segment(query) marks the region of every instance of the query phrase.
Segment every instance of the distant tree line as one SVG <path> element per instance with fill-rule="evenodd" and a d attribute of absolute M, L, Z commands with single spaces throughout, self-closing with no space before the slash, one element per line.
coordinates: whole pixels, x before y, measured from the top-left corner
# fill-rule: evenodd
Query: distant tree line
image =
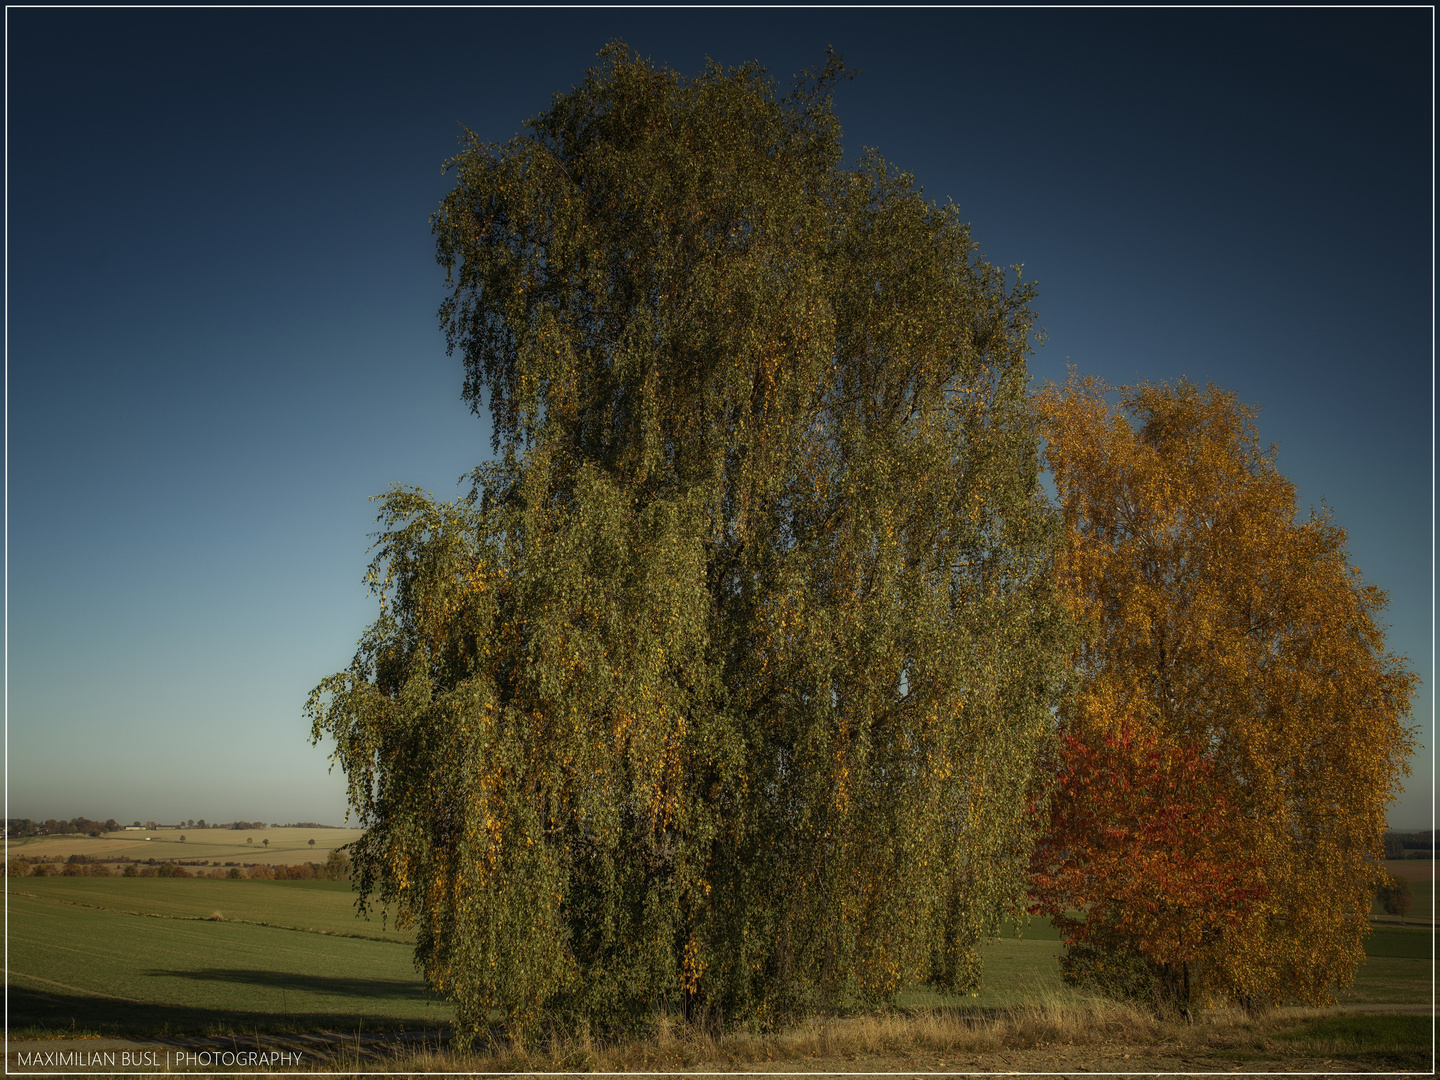
<path fill-rule="evenodd" d="M 5 828 L 6 836 L 13 839 L 45 835 L 63 835 L 78 834 L 96 836 L 126 828 L 113 818 L 100 821 L 83 817 L 77 817 L 70 819 L 48 819 L 42 822 L 26 818 L 7 818 Z M 212 829 L 257 830 L 269 828 L 303 828 L 330 829 L 338 827 L 310 821 L 289 823 L 282 826 L 274 823 L 268 825 L 262 821 L 236 821 L 229 823 L 208 823 L 203 818 L 181 820 L 172 825 L 152 820 L 145 822 L 136 820 L 128 827 L 155 829 Z"/>
<path fill-rule="evenodd" d="M 133 860 L 122 858 L 102 861 L 90 856 L 72 855 L 67 858 L 41 859 L 15 858 L 6 863 L 5 872 L 8 877 L 107 877 L 111 876 L 185 878 L 195 877 L 264 880 L 349 880 L 351 872 L 350 857 L 343 849 L 330 852 L 325 862 L 307 862 L 290 865 L 275 865 L 226 863 L 223 867 L 216 863 L 207 871 L 205 861 Z"/>
<path fill-rule="evenodd" d="M 11 838 L 20 838 L 41 835 L 78 834 L 98 836 L 104 832 L 117 830 L 122 827 L 112 818 L 102 822 L 84 817 L 77 817 L 67 820 L 48 819 L 43 822 L 37 822 L 27 818 L 6 818 L 6 835 Z"/>
<path fill-rule="evenodd" d="M 1432 829 L 1427 831 L 1407 832 L 1390 831 L 1385 834 L 1385 855 L 1386 859 L 1433 858 L 1436 835 Z"/>

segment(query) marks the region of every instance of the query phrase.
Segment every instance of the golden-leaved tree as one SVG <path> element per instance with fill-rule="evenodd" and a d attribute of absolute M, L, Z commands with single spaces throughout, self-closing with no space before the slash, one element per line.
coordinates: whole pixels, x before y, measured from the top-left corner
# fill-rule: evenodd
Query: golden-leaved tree
<path fill-rule="evenodd" d="M 432 222 L 451 290 L 440 315 L 476 411 L 488 405 L 497 458 L 476 473 L 473 499 L 443 504 L 406 489 L 388 495 L 371 580 L 382 606 L 350 669 L 322 682 L 308 702 L 316 738 L 333 737 L 365 835 L 351 850 L 359 886 L 417 925 L 417 956 L 431 984 L 456 1003 L 462 1038 L 486 1028 L 493 1008 L 521 1033 L 554 1018 L 627 1027 L 667 1000 L 691 1017 L 765 1025 L 819 1006 L 891 1000 L 907 984 L 975 985 L 978 940 L 1023 900 L 1032 830 L 1025 814 L 1061 668 L 1065 622 L 1045 577 L 1055 525 L 1038 486 L 1037 441 L 1026 395 L 1030 288 L 984 262 L 955 208 L 937 206 L 873 153 L 846 167 L 830 102 L 838 61 L 783 94 L 754 66 L 684 78 L 614 45 L 586 79 L 504 146 L 470 138 L 452 165 L 458 181 Z"/>
<path fill-rule="evenodd" d="M 1206 1001 L 1226 1000 L 1255 1009 L 1287 999 L 1320 1004 L 1354 977 L 1380 872 L 1386 804 L 1395 796 L 1414 738 L 1406 725 L 1415 678 L 1386 648 L 1377 618 L 1387 599 L 1348 563 L 1345 533 L 1324 513 L 1297 514 L 1294 487 L 1275 470 L 1275 450 L 1259 445 L 1254 411 L 1216 387 L 1146 385 L 1118 390 L 1073 374 L 1065 387 L 1047 386 L 1036 399 L 1063 518 L 1064 540 L 1057 563 L 1058 587 L 1085 631 L 1061 714 L 1064 787 L 1055 801 L 1050 832 L 1035 854 L 1037 908 L 1067 923 L 1069 976 L 1151 997 L 1161 1006 L 1186 1011 Z M 1065 920 L 1066 908 L 1081 908 L 1088 917 Z"/>

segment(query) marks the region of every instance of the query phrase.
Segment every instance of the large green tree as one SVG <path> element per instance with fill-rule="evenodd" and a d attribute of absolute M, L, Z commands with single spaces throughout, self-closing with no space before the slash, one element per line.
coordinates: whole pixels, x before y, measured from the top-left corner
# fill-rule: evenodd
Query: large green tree
<path fill-rule="evenodd" d="M 872 152 L 845 167 L 829 92 L 844 70 L 835 59 L 784 94 L 754 65 L 684 78 L 611 45 L 587 78 L 504 146 L 468 137 L 433 227 L 451 291 L 440 313 L 450 346 L 464 358 L 467 399 L 491 418 L 496 460 L 477 470 L 471 498 L 443 504 L 408 489 L 389 494 L 370 579 L 382 606 L 350 669 L 322 682 L 308 702 L 316 739 L 332 735 L 365 835 L 352 851 L 360 887 L 418 927 L 417 957 L 431 983 L 453 999 L 465 1034 L 481 1029 L 493 1007 L 521 1032 L 552 1016 L 631 1025 L 667 999 L 691 1016 L 763 1025 L 820 1006 L 890 999 L 907 983 L 973 986 L 977 941 L 1022 900 L 1031 839 L 1024 810 L 1063 649 L 1044 574 L 1054 528 L 1037 486 L 1036 441 L 1025 397 L 1030 287 L 985 263 L 954 207 L 938 207 Z"/>

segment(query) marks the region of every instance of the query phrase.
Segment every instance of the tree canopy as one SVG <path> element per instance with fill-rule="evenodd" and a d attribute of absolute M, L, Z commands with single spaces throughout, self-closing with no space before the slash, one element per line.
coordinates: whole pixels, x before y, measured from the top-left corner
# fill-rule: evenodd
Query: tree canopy
<path fill-rule="evenodd" d="M 1062 699 L 1061 786 L 1049 835 L 1035 854 L 1038 909 L 1059 916 L 1071 942 L 1068 969 L 1073 978 L 1129 988 L 1182 1011 L 1217 998 L 1255 1008 L 1289 999 L 1321 1004 L 1350 979 L 1362 957 L 1371 899 L 1381 881 L 1386 804 L 1394 797 L 1414 737 L 1406 725 L 1415 678 L 1386 648 L 1378 617 L 1387 599 L 1347 562 L 1346 535 L 1324 511 L 1299 515 L 1293 486 L 1277 472 L 1274 449 L 1259 446 L 1254 411 L 1217 387 L 1146 385 L 1120 389 L 1117 407 L 1103 381 L 1072 376 L 1065 387 L 1048 386 L 1036 400 L 1064 523 L 1056 586 L 1086 632 L 1074 662 L 1073 693 Z M 1086 911 L 1083 921 L 1064 916 L 1073 907 Z"/>
<path fill-rule="evenodd" d="M 433 228 L 449 288 L 440 321 L 465 370 L 465 396 L 491 419 L 495 458 L 476 470 L 470 498 L 441 503 L 408 488 L 389 493 L 369 578 L 381 606 L 349 669 L 321 682 L 308 702 L 315 738 L 331 735 L 365 834 L 350 852 L 361 888 L 417 927 L 417 958 L 431 984 L 455 1002 L 463 1037 L 484 1030 L 493 1007 L 519 1032 L 551 1015 L 623 1027 L 668 999 L 692 1017 L 765 1025 L 824 1004 L 890 1000 L 908 983 L 970 988 L 979 974 L 975 944 L 1023 901 L 1034 824 L 1026 815 L 1065 650 L 1065 619 L 1045 576 L 1055 525 L 1038 487 L 1036 434 L 1026 398 L 1031 286 L 986 263 L 954 206 L 938 206 L 872 151 L 846 166 L 829 94 L 845 71 L 835 58 L 784 93 L 755 65 L 682 77 L 611 45 L 584 81 L 502 146 L 467 135 Z"/>

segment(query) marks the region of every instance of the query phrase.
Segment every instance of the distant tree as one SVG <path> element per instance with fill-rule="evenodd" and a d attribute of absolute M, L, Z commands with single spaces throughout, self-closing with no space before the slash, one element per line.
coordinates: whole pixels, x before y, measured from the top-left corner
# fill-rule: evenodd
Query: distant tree
<path fill-rule="evenodd" d="M 196 823 L 196 827 L 200 829 L 205 829 L 210 827 L 206 825 L 205 819 L 201 818 Z"/>
<path fill-rule="evenodd" d="M 321 876 L 328 880 L 348 880 L 351 873 L 351 860 L 345 851 L 336 849 L 330 852 L 328 856 Z"/>
<path fill-rule="evenodd" d="M 179 842 L 184 843 L 186 839 L 185 835 L 181 834 L 179 837 Z"/>
<path fill-rule="evenodd" d="M 243 876 L 242 872 L 239 868 L 231 867 L 228 871 L 226 876 L 231 879 L 241 879 Z"/>
<path fill-rule="evenodd" d="M 1386 874 L 1377 891 L 1377 895 L 1381 902 L 1384 911 L 1389 914 L 1403 916 L 1409 912 L 1413 902 L 1413 891 L 1411 883 L 1408 879 L 1394 875 Z"/>
<path fill-rule="evenodd" d="M 315 841 L 313 838 L 308 841 L 309 846 L 313 848 L 315 845 Z"/>
<path fill-rule="evenodd" d="M 135 827 L 140 827 L 142 823 L 138 820 L 134 820 L 133 825 Z"/>
<path fill-rule="evenodd" d="M 322 682 L 307 703 L 315 739 L 331 735 L 365 834 L 351 849 L 361 886 L 414 922 L 425 977 L 456 1004 L 461 1038 L 489 1029 L 492 1007 L 517 1034 L 552 1016 L 619 1028 L 641 1022 L 666 997 L 690 1017 L 761 1023 L 847 1002 L 892 1002 L 906 985 L 975 986 L 979 940 L 1023 900 L 1031 834 L 1023 812 L 1048 731 L 1064 623 L 1042 572 L 1054 532 L 1038 483 L 1034 426 L 1025 398 L 1031 288 L 981 260 L 966 223 L 872 153 L 847 167 L 830 98 L 838 61 L 783 96 L 757 66 L 684 78 L 612 45 L 582 84 L 500 147 L 468 134 L 433 230 L 452 290 L 441 311 L 449 343 L 464 356 L 467 400 L 489 410 L 498 460 L 476 472 L 474 500 L 441 505 L 412 490 L 388 495 L 370 581 L 382 602 L 351 669 Z"/>
<path fill-rule="evenodd" d="M 111 818 L 104 823 L 104 828 L 106 832 L 120 831 L 119 823 L 115 819 Z"/>
<path fill-rule="evenodd" d="M 1175 858 L 1176 833 L 1144 838 L 1104 881 L 1076 878 L 1074 888 L 1050 893 L 1049 907 L 1090 908 L 1085 941 L 1104 933 L 1105 949 L 1089 958 L 1071 949 L 1071 970 L 1121 963 L 1150 968 L 1158 985 L 1187 926 L 1204 927 L 1187 949 L 1180 997 L 1194 1005 L 1224 999 L 1254 1009 L 1289 999 L 1320 1005 L 1354 977 L 1380 872 L 1386 811 L 1415 740 L 1406 722 L 1416 678 L 1388 652 L 1377 617 L 1387 600 L 1348 563 L 1345 534 L 1324 513 L 1298 517 L 1294 487 L 1277 472 L 1274 448 L 1260 448 L 1252 410 L 1221 389 L 1144 385 L 1119 391 L 1118 408 L 1101 381 L 1072 376 L 1065 388 L 1049 386 L 1036 399 L 1065 529 L 1056 580 L 1088 635 L 1076 658 L 1074 693 L 1059 712 L 1062 729 L 1085 753 L 1142 755 L 1126 765 L 1087 775 L 1075 772 L 1060 802 L 1048 851 L 1101 851 L 1110 842 L 1103 821 L 1092 826 L 1079 797 L 1107 807 L 1126 803 L 1126 784 L 1159 782 L 1142 757 L 1152 753 L 1194 755 L 1200 790 L 1160 785 L 1151 816 L 1168 812 L 1196 831 L 1195 886 L 1147 896 L 1169 913 L 1142 918 L 1104 906 L 1147 861 L 1163 866 Z M 1120 787 L 1107 795 L 1095 788 L 1107 776 Z M 1128 752 L 1113 740 L 1133 730 Z"/>
<path fill-rule="evenodd" d="M 247 841 L 246 839 L 247 844 L 253 844 L 254 840 L 252 835 L 251 837 L 247 837 Z"/>
<path fill-rule="evenodd" d="M 265 838 L 261 841 L 263 845 L 268 848 L 269 838 Z"/>

